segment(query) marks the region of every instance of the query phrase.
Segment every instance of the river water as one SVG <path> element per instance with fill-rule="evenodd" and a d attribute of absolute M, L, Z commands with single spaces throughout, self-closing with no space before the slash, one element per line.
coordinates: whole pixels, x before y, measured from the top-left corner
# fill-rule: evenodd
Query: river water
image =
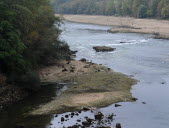
<path fill-rule="evenodd" d="M 138 98 L 138 101 L 130 103 L 126 102 L 124 103 L 120 103 L 122 107 L 115 108 L 114 105 L 99 110 L 106 114 L 113 112 L 116 116 L 114 122 L 111 126 L 115 126 L 115 123 L 120 122 L 123 128 L 169 128 L 169 41 L 160 39 L 153 39 L 153 35 L 140 34 L 128 33 L 120 34 L 122 33 L 111 34 L 106 31 L 112 27 L 106 26 L 102 26 L 96 25 L 65 22 L 65 25 L 63 27 L 65 31 L 62 34 L 61 39 L 66 41 L 70 46 L 71 50 L 78 50 L 77 59 L 86 58 L 93 61 L 95 63 L 102 64 L 113 69 L 118 72 L 121 72 L 128 75 L 132 75 L 141 82 L 134 86 L 131 91 L 134 97 Z M 94 46 L 101 46 L 103 45 L 108 46 L 116 48 L 116 51 L 112 52 L 104 53 L 97 53 L 91 48 Z M 75 121 L 71 120 L 66 124 L 62 124 L 66 126 Z M 58 119 L 54 119 L 53 122 L 57 124 Z M 119 42 L 128 42 L 122 44 Z M 141 103 L 145 102 L 146 104 Z"/>
<path fill-rule="evenodd" d="M 122 123 L 122 128 L 169 128 L 169 41 L 160 39 L 153 39 L 152 35 L 143 34 L 125 33 L 118 33 L 112 34 L 106 31 L 112 27 L 105 26 L 86 24 L 74 23 L 70 22 L 66 22 L 62 27 L 63 31 L 60 38 L 68 43 L 71 49 L 78 51 L 76 59 L 85 58 L 95 63 L 102 64 L 107 67 L 111 68 L 115 71 L 134 76 L 138 80 L 139 80 L 138 84 L 134 85 L 131 91 L 133 96 L 139 99 L 135 102 L 126 102 L 118 103 L 123 106 L 119 107 L 114 107 L 114 105 L 99 109 L 96 111 L 100 111 L 106 115 L 113 113 L 116 115 L 113 121 L 108 125 L 113 128 L 117 122 Z M 77 123 L 77 119 L 84 120 L 85 115 L 93 119 L 95 113 L 87 112 L 83 112 L 77 116 L 75 116 L 64 123 L 60 123 L 60 118 L 65 115 L 71 113 L 66 113 L 59 115 L 56 118 L 55 115 L 50 115 L 38 117 L 28 117 L 23 115 L 25 112 L 37 107 L 40 104 L 45 103 L 51 100 L 56 96 L 57 92 L 56 93 L 57 88 L 51 87 L 47 89 L 45 87 L 43 92 L 18 103 L 6 109 L 0 110 L 0 128 L 12 128 L 16 124 L 23 124 L 30 128 L 61 128 L 73 125 Z M 94 46 L 100 46 L 102 45 L 108 46 L 116 48 L 114 52 L 97 53 L 91 48 Z M 121 42 L 128 42 L 126 43 L 119 43 Z M 144 101 L 147 104 L 143 104 Z"/>

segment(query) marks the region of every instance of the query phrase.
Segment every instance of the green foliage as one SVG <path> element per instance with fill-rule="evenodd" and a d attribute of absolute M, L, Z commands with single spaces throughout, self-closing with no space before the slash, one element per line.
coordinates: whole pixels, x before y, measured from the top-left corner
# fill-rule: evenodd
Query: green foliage
<path fill-rule="evenodd" d="M 26 72 L 24 75 L 23 73 L 20 77 L 18 74 L 10 74 L 10 76 L 8 76 L 8 82 L 15 85 L 19 86 L 21 88 L 31 91 L 36 91 L 40 89 L 40 80 L 38 74 L 34 72 L 30 71 Z"/>
<path fill-rule="evenodd" d="M 69 48 L 67 44 L 59 40 L 60 30 L 59 28 L 60 20 L 59 18 L 55 18 L 53 9 L 52 9 L 48 0 L 27 0 L 29 1 L 21 0 L 1 0 L 0 3 L 0 72 L 2 72 L 8 76 L 10 82 L 15 83 L 19 85 L 28 86 L 34 85 L 34 83 L 38 84 L 36 75 L 33 75 L 33 70 L 35 70 L 39 65 L 46 64 L 52 59 L 70 59 L 70 52 Z"/>
<path fill-rule="evenodd" d="M 140 5 L 138 11 L 138 17 L 141 18 L 146 18 L 147 16 L 147 7 L 144 5 Z"/>
<path fill-rule="evenodd" d="M 52 0 L 51 4 L 52 4 L 54 8 L 56 13 L 67 14 L 83 14 L 102 15 L 114 15 L 131 16 L 139 18 L 155 17 L 162 18 L 169 18 L 169 0 Z"/>

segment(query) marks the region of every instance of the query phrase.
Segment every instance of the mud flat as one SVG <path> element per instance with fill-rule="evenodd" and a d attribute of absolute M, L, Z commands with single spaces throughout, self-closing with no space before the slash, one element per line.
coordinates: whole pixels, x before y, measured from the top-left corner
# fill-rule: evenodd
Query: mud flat
<path fill-rule="evenodd" d="M 110 32 L 115 33 L 137 33 L 154 34 L 156 39 L 157 38 L 169 39 L 169 31 L 168 33 L 169 27 L 169 21 L 167 20 L 148 19 L 139 19 L 128 17 L 124 17 L 106 16 L 100 16 L 82 15 L 63 15 L 62 17 L 66 20 L 68 21 L 82 23 L 96 24 L 101 25 L 105 25 L 112 26 L 112 29 L 109 30 Z"/>
<path fill-rule="evenodd" d="M 132 96 L 130 92 L 132 85 L 136 84 L 136 80 L 130 77 L 120 73 L 115 72 L 108 68 L 101 65 L 98 65 L 90 62 L 86 62 L 85 59 L 82 61 L 74 60 L 67 64 L 67 62 L 62 62 L 46 68 L 40 70 L 39 73 L 41 75 L 41 79 L 44 84 L 44 86 L 50 86 L 50 84 L 59 83 L 65 84 L 67 85 L 67 89 L 66 90 L 62 92 L 60 96 L 56 97 L 50 102 L 43 105 L 39 106 L 39 108 L 32 111 L 30 114 L 35 115 L 57 114 L 65 112 L 80 110 L 81 110 L 82 107 L 104 107 L 110 105 L 110 104 L 119 102 L 124 101 L 132 101 L 136 100 Z"/>

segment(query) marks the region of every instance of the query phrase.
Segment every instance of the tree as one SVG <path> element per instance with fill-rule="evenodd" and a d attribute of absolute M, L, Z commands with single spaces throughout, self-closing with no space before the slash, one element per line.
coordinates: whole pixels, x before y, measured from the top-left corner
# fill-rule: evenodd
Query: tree
<path fill-rule="evenodd" d="M 50 5 L 48 0 L 31 0 L 27 1 L 23 0 L 1 0 L 0 5 L 0 71 L 8 76 L 8 81 L 18 85 L 26 85 L 30 86 L 34 83 L 38 83 L 38 77 L 34 71 L 39 65 L 47 65 L 50 60 L 53 59 L 59 60 L 60 59 L 70 59 L 70 51 L 68 46 L 66 43 L 59 40 L 60 31 L 59 27 L 60 19 L 54 16 L 54 12 Z M 29 80 L 31 83 L 26 84 Z M 30 78 L 31 80 L 25 79 Z"/>
<path fill-rule="evenodd" d="M 141 18 L 146 18 L 147 16 L 147 7 L 146 6 L 142 4 L 142 5 L 139 6 L 138 13 L 138 17 Z"/>

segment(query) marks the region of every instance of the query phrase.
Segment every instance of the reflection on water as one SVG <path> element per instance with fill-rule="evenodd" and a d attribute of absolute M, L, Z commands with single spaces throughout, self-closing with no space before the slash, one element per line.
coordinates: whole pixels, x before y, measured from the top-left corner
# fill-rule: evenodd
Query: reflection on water
<path fill-rule="evenodd" d="M 47 102 L 51 101 L 54 96 L 55 98 L 57 92 L 60 92 L 59 86 L 54 86 L 50 85 L 52 86 L 43 86 L 40 92 L 35 94 L 30 97 L 27 98 L 22 101 L 18 102 L 18 103 L 8 107 L 9 108 L 1 109 L 0 112 L 0 128 L 15 128 L 15 126 L 19 124 L 19 125 L 23 125 L 27 128 L 45 128 L 47 124 L 48 125 L 49 125 L 51 120 L 53 117 L 53 115 L 41 116 L 28 116 L 24 115 L 24 114 L 37 107 L 41 104 L 47 103 Z"/>

